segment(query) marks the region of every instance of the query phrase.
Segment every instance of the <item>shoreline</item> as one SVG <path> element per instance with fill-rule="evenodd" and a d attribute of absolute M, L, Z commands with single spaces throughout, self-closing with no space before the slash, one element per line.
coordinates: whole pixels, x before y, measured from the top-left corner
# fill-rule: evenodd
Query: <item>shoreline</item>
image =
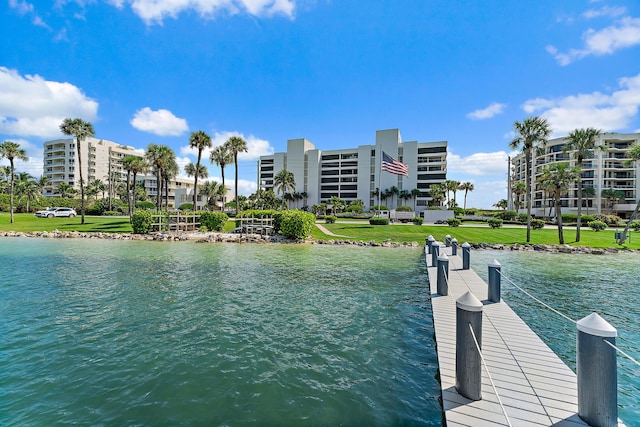
<path fill-rule="evenodd" d="M 332 239 L 321 239 L 317 240 L 305 239 L 290 239 L 279 235 L 273 236 L 264 236 L 256 234 L 246 234 L 207 232 L 157 232 L 149 234 L 119 233 L 87 232 L 67 231 L 54 230 L 50 232 L 45 231 L 29 232 L 16 232 L 12 231 L 0 232 L 0 237 L 52 238 L 121 240 L 140 241 L 194 241 L 198 243 L 245 243 L 268 244 L 311 244 L 368 247 L 420 247 L 425 245 L 417 242 L 395 242 L 390 239 L 381 242 Z M 605 248 L 594 248 L 582 246 L 557 245 L 549 244 L 501 244 L 471 243 L 471 248 L 477 250 L 496 250 L 530 252 L 540 252 L 603 255 L 625 253 L 634 250 L 621 250 L 613 247 Z"/>

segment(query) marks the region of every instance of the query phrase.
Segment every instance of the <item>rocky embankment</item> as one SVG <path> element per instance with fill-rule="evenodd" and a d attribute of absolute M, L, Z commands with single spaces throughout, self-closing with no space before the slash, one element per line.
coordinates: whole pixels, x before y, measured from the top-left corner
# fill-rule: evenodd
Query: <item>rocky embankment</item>
<path fill-rule="evenodd" d="M 72 238 L 150 241 L 183 241 L 194 240 L 199 243 L 217 243 L 221 242 L 234 243 L 304 243 L 324 245 L 356 246 L 365 247 L 417 247 L 422 246 L 417 242 L 393 242 L 390 238 L 382 242 L 370 241 L 340 240 L 305 240 L 289 239 L 279 235 L 275 236 L 263 236 L 255 234 L 213 233 L 191 232 L 158 232 L 147 234 L 84 232 L 54 230 L 49 232 L 44 231 L 38 232 L 0 232 L 0 237 L 58 238 Z M 559 253 L 592 254 L 602 255 L 616 253 L 620 250 L 614 248 L 593 248 L 581 246 L 533 244 L 514 244 L 510 245 L 478 243 L 471 245 L 472 249 L 487 250 L 536 251 Z"/>

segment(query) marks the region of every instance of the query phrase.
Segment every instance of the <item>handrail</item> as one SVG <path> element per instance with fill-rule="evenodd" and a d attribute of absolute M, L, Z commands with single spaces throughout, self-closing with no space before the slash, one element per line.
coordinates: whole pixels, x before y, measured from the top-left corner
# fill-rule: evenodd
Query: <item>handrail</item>
<path fill-rule="evenodd" d="M 491 384 L 493 388 L 499 404 L 501 408 L 506 420 L 508 425 L 512 427 L 512 425 L 501 400 L 498 392 L 494 382 L 492 378 L 487 365 L 484 358 L 476 337 L 471 324 L 469 323 L 468 325 L 476 347 L 483 365 L 486 371 Z"/>

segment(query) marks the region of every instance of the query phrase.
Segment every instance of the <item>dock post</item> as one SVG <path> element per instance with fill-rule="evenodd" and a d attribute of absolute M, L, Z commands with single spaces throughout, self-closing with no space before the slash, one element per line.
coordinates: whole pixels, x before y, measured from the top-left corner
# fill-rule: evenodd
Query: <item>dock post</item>
<path fill-rule="evenodd" d="M 473 400 L 482 400 L 481 388 L 482 374 L 481 356 L 475 343 L 473 336 L 474 334 L 481 350 L 482 346 L 482 316 L 483 304 L 472 294 L 469 291 L 456 300 L 456 389 L 458 393 L 467 398 Z M 470 326 L 473 331 L 471 333 Z"/>
<path fill-rule="evenodd" d="M 469 243 L 467 242 L 466 242 L 462 244 L 463 260 L 463 270 L 467 270 L 470 269 L 470 251 L 471 247 Z"/>
<path fill-rule="evenodd" d="M 596 313 L 592 313 L 577 322 L 577 343 L 576 362 L 578 397 L 578 414 L 580 418 L 590 425 L 598 427 L 618 426 L 617 399 L 617 379 L 616 350 L 609 345 L 605 341 L 615 345 L 617 330 Z"/>
<path fill-rule="evenodd" d="M 501 264 L 495 259 L 488 264 L 488 300 L 495 303 L 500 302 L 501 298 Z"/>
<path fill-rule="evenodd" d="M 445 253 L 443 253 L 437 257 L 437 291 L 438 295 L 444 296 L 448 296 L 448 286 L 449 264 L 449 259 Z"/>
<path fill-rule="evenodd" d="M 451 242 L 452 238 L 451 235 L 447 234 L 445 237 L 445 243 L 446 247 L 450 247 L 451 246 Z"/>
<path fill-rule="evenodd" d="M 455 238 L 453 238 L 451 242 L 452 251 L 452 255 L 455 256 L 457 255 L 458 240 Z"/>
<path fill-rule="evenodd" d="M 436 241 L 434 241 L 431 246 L 431 257 L 432 255 L 431 262 L 431 266 L 436 266 L 437 264 L 437 259 L 439 255 L 440 249 L 440 242 Z"/>
<path fill-rule="evenodd" d="M 435 243 L 435 238 L 431 235 L 429 235 L 426 239 L 427 254 L 431 254 L 431 248 L 434 241 Z"/>

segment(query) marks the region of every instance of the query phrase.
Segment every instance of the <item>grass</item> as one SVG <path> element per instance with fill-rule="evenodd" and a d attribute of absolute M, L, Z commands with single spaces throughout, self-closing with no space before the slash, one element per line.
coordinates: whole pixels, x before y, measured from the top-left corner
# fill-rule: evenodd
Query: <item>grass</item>
<path fill-rule="evenodd" d="M 492 229 L 484 225 L 464 225 L 456 227 L 429 225 L 425 226 L 403 225 L 372 226 L 368 224 L 341 223 L 323 224 L 327 229 L 335 234 L 349 237 L 335 237 L 327 235 L 316 229 L 312 235 L 314 239 L 336 239 L 364 241 L 383 241 L 387 239 L 398 242 L 408 242 L 415 241 L 424 245 L 426 236 L 431 235 L 438 241 L 444 241 L 447 234 L 457 239 L 460 245 L 464 242 L 511 245 L 518 243 L 523 245 L 526 241 L 526 227 L 515 227 Z M 599 232 L 595 232 L 587 228 L 581 228 L 581 242 L 575 243 L 575 228 L 564 228 L 565 243 L 571 246 L 584 246 L 597 248 L 640 249 L 640 233 L 630 231 L 631 239 L 625 246 L 620 246 L 615 242 L 613 229 L 609 229 Z M 531 230 L 531 244 L 558 244 L 558 232 L 556 228 L 546 228 L 539 230 Z"/>
<path fill-rule="evenodd" d="M 423 245 L 428 235 L 433 235 L 436 240 L 443 241 L 448 233 L 460 242 L 512 245 L 517 243 L 524 244 L 526 239 L 526 227 L 515 227 L 492 229 L 482 224 L 467 224 L 457 227 L 429 225 L 423 226 L 393 224 L 386 226 L 373 226 L 361 221 L 349 221 L 332 224 L 323 224 L 329 231 L 345 237 L 336 237 L 325 234 L 316 227 L 312 230 L 312 239 L 333 239 L 381 242 L 390 239 L 395 242 L 417 242 Z M 131 233 L 132 229 L 127 217 L 111 217 L 85 216 L 85 225 L 81 225 L 81 218 L 38 218 L 31 214 L 22 213 L 14 215 L 15 222 L 11 225 L 9 214 L 5 212 L 0 212 L 0 231 L 32 232 L 57 230 L 64 231 L 119 233 Z M 581 242 L 575 243 L 575 228 L 564 228 L 565 243 L 572 246 L 585 246 L 597 248 L 640 249 L 640 233 L 630 231 L 631 240 L 621 247 L 615 242 L 612 228 L 597 233 L 587 228 L 581 228 Z M 558 244 L 558 232 L 554 227 L 531 231 L 531 244 Z M 225 224 L 224 231 L 229 232 L 235 228 L 235 220 L 230 220 Z"/>

